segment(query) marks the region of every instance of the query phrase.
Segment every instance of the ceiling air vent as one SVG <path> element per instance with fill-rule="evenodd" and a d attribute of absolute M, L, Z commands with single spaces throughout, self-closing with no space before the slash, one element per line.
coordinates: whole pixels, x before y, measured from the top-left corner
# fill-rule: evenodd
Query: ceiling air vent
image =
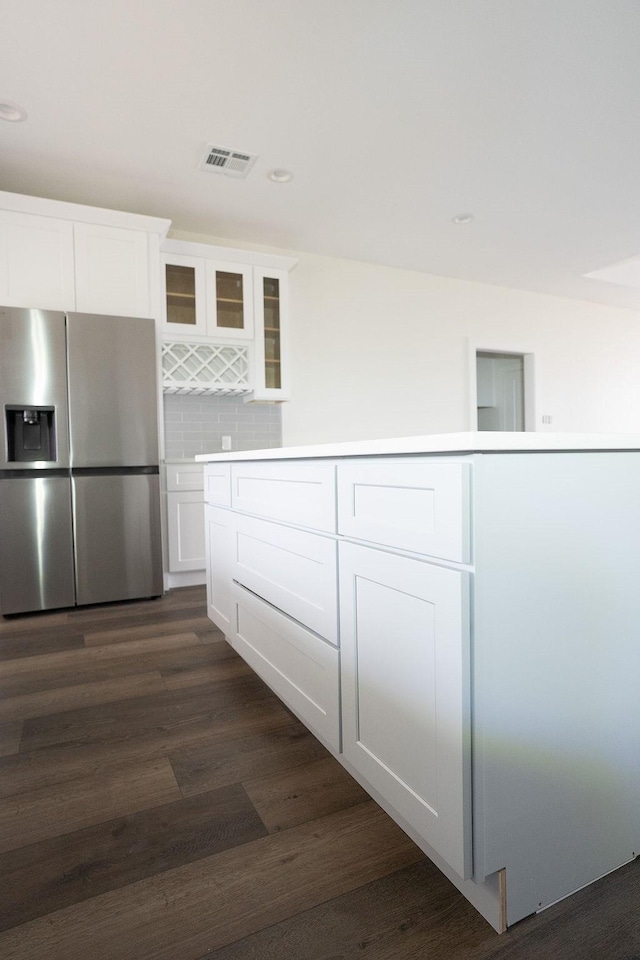
<path fill-rule="evenodd" d="M 218 146 L 209 145 L 203 159 L 199 165 L 199 169 L 222 174 L 245 179 L 258 156 Z"/>

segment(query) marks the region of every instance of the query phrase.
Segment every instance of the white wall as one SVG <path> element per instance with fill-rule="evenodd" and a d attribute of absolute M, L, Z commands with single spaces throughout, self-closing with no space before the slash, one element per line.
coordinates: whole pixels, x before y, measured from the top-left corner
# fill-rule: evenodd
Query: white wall
<path fill-rule="evenodd" d="M 281 407 L 284 445 L 460 431 L 470 429 L 470 342 L 481 349 L 534 352 L 536 375 L 536 429 L 554 432 L 640 432 L 640 312 L 450 279 L 374 265 L 278 249 L 300 259 L 290 276 L 292 332 L 292 400 Z M 249 244 L 175 232 L 173 237 L 247 248 Z M 551 415 L 552 425 L 542 425 L 541 415 Z"/>
<path fill-rule="evenodd" d="M 470 429 L 469 342 L 486 349 L 534 352 L 536 373 L 536 430 L 564 432 L 640 432 L 640 316 L 639 312 L 348 261 L 300 254 L 300 262 L 291 275 L 293 400 L 283 408 L 283 442 L 287 444 L 457 431 Z M 541 424 L 543 414 L 552 416 L 551 426 Z"/>

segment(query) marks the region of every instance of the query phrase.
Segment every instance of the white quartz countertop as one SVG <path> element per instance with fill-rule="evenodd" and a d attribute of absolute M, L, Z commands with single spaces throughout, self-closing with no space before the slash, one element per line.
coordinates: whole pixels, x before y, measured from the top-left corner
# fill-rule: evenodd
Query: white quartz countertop
<path fill-rule="evenodd" d="M 197 455 L 194 460 L 202 462 L 215 462 L 294 459 L 415 454 L 505 452 L 640 450 L 640 435 L 614 434 L 539 433 L 533 432 L 462 432 L 456 433 L 369 440 L 302 446 L 240 451 Z"/>

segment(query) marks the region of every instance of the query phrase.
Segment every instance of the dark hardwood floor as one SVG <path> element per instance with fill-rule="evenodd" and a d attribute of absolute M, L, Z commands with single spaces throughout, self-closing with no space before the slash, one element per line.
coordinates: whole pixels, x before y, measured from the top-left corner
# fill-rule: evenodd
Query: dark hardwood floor
<path fill-rule="evenodd" d="M 0 620 L 0 959 L 5 960 L 212 960 L 334 960 L 363 957 L 372 960 L 526 960 L 530 958 L 640 960 L 640 863 L 635 862 L 499 937 L 237 656 L 205 616 L 204 588 L 183 588 L 157 600 Z"/>

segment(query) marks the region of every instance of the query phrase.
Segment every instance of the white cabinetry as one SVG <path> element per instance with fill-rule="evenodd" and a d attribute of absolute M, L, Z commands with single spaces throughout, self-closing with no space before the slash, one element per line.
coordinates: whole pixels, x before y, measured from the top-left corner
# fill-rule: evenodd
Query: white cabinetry
<path fill-rule="evenodd" d="M 166 336 L 194 340 L 202 338 L 230 338 L 234 340 L 253 339 L 253 280 L 251 265 L 228 262 L 221 262 L 201 256 L 164 253 L 162 257 L 164 316 L 163 330 Z"/>
<path fill-rule="evenodd" d="M 205 558 L 204 483 L 202 466 L 196 463 L 169 464 L 165 466 L 166 477 L 168 561 L 168 569 L 170 574 L 201 572 L 201 578 L 189 578 L 189 582 L 204 582 Z"/>
<path fill-rule="evenodd" d="M 205 543 L 207 567 L 207 604 L 208 616 L 229 639 L 235 633 L 236 615 L 233 599 L 232 567 L 233 561 L 233 539 L 234 535 L 233 524 L 234 516 L 230 510 L 219 508 L 207 502 L 205 509 Z"/>
<path fill-rule="evenodd" d="M 471 766 L 469 737 L 469 573 L 458 564 L 470 561 L 470 463 L 438 460 L 361 460 L 338 462 L 338 533 L 363 543 L 340 542 L 340 627 L 342 664 L 343 748 L 346 759 L 453 869 L 459 878 L 471 876 Z M 457 562 L 453 568 L 426 561 L 426 557 Z"/>
<path fill-rule="evenodd" d="M 335 527 L 335 466 L 311 463 L 293 471 L 279 464 L 239 464 L 230 467 L 226 464 L 208 464 L 205 470 L 207 509 L 207 597 L 209 616 L 252 667 L 327 746 L 335 752 L 340 750 L 339 666 L 336 595 L 337 551 L 336 538 L 317 531 L 317 525 Z M 287 522 L 301 515 L 301 499 L 308 492 L 311 509 L 306 529 L 296 529 Z M 329 515 L 324 511 L 327 504 L 333 505 Z"/>
<path fill-rule="evenodd" d="M 77 223 L 74 227 L 74 238 L 76 281 L 76 309 L 80 312 L 89 312 L 125 316 L 151 316 L 148 238 L 144 231 L 96 224 Z"/>
<path fill-rule="evenodd" d="M 419 834 L 463 879 L 471 876 L 471 787 L 470 748 L 468 736 L 469 686 L 468 574 L 352 543 L 340 543 L 340 558 L 343 744 L 344 756 Z"/>
<path fill-rule="evenodd" d="M 73 222 L 52 217 L 39 216 L 0 209 L 0 300 L 4 305 L 46 309 L 71 310 L 76 309 L 74 266 Z"/>
<path fill-rule="evenodd" d="M 160 240 L 166 233 L 170 221 L 32 197 L 0 192 L 0 301 L 6 305 L 127 316 L 157 316 L 159 309 L 157 285 L 157 262 Z"/>
<path fill-rule="evenodd" d="M 224 617 L 211 613 L 237 650 L 325 743 L 497 930 L 512 924 L 610 872 L 637 855 L 640 832 L 640 698 L 636 695 L 640 663 L 637 544 L 640 540 L 639 451 L 515 451 L 403 456 L 288 459 L 207 464 L 225 531 L 210 550 L 210 593 L 219 598 L 209 608 L 226 606 Z"/>
<path fill-rule="evenodd" d="M 285 400 L 288 394 L 288 272 L 296 262 L 292 259 L 179 241 L 167 241 L 163 246 L 162 263 L 163 305 L 163 336 L 167 345 L 164 382 L 167 392 L 228 393 L 251 393 L 254 400 Z"/>
<path fill-rule="evenodd" d="M 254 391 L 253 395 L 255 400 L 283 400 L 289 397 L 289 358 L 288 351 L 289 337 L 288 276 L 285 270 L 257 268 L 254 271 L 254 301 L 255 335 L 254 362 Z"/>

